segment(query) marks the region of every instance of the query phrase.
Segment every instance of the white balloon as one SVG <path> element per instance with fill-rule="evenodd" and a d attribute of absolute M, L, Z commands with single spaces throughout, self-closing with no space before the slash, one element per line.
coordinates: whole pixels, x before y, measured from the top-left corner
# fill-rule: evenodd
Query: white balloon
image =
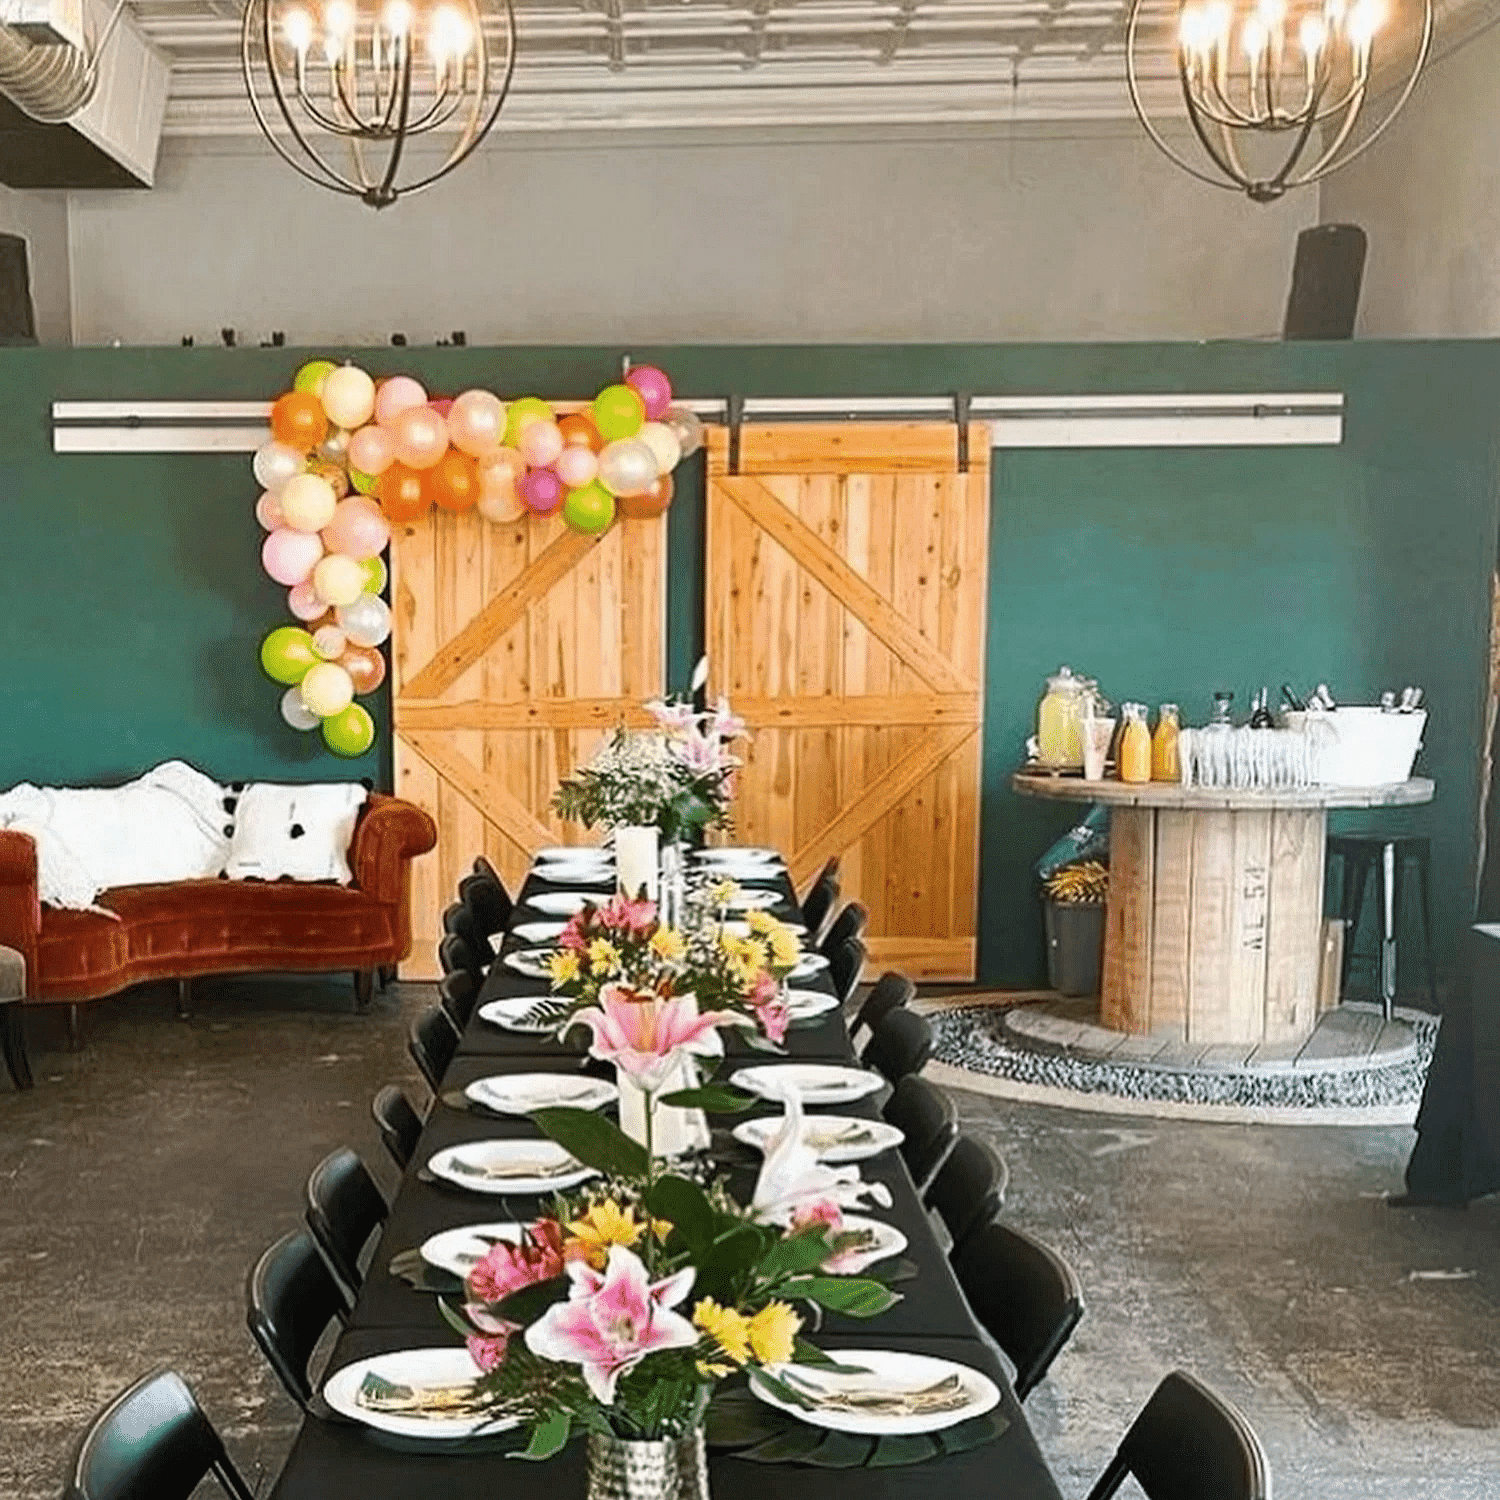
<path fill-rule="evenodd" d="M 528 514 L 526 504 L 513 492 L 502 494 L 482 490 L 476 505 L 477 513 L 486 521 L 495 524 L 512 524 Z"/>
<path fill-rule="evenodd" d="M 676 467 L 682 456 L 681 443 L 674 430 L 661 422 L 646 422 L 637 435 L 637 439 L 650 448 L 657 461 L 659 473 L 668 474 Z"/>
<path fill-rule="evenodd" d="M 274 494 L 290 480 L 305 470 L 307 461 L 304 455 L 288 445 L 272 439 L 255 452 L 253 466 L 255 477 L 265 490 Z"/>
<path fill-rule="evenodd" d="M 391 634 L 390 608 L 378 595 L 363 593 L 353 603 L 336 609 L 336 619 L 351 644 L 369 647 L 380 646 Z"/>
<path fill-rule="evenodd" d="M 313 649 L 318 656 L 326 660 L 335 660 L 342 655 L 347 645 L 347 639 L 344 631 L 335 624 L 320 626 L 313 634 L 312 639 Z"/>
<path fill-rule="evenodd" d="M 345 365 L 329 373 L 325 379 L 320 398 L 329 421 L 336 427 L 352 430 L 364 425 L 374 412 L 376 391 L 374 381 L 366 372 L 354 365 Z"/>
<path fill-rule="evenodd" d="M 310 668 L 297 688 L 305 706 L 320 719 L 330 717 L 343 711 L 352 701 L 354 696 L 352 679 L 346 669 L 333 662 L 322 661 Z"/>
<path fill-rule="evenodd" d="M 302 699 L 300 687 L 294 686 L 287 689 L 280 702 L 280 712 L 285 722 L 293 729 L 305 732 L 317 728 L 321 721 L 320 716 L 308 709 Z"/>
<path fill-rule="evenodd" d="M 338 502 L 338 498 L 332 485 L 322 476 L 312 473 L 301 473 L 288 480 L 276 497 L 285 524 L 299 531 L 311 533 L 320 531 L 330 523 L 334 516 Z"/>
<path fill-rule="evenodd" d="M 638 439 L 625 439 L 609 443 L 600 451 L 598 466 L 598 482 L 614 496 L 629 496 L 643 493 L 658 477 L 659 471 L 656 457 L 649 446 Z"/>
<path fill-rule="evenodd" d="M 705 435 L 703 423 L 690 408 L 673 404 L 663 415 L 664 424 L 668 426 L 679 440 L 682 458 L 690 456 L 703 446 Z"/>
<path fill-rule="evenodd" d="M 365 575 L 359 563 L 344 554 L 335 553 L 324 557 L 314 568 L 312 574 L 313 587 L 320 599 L 326 604 L 333 607 L 346 606 L 355 602 L 364 593 Z"/>

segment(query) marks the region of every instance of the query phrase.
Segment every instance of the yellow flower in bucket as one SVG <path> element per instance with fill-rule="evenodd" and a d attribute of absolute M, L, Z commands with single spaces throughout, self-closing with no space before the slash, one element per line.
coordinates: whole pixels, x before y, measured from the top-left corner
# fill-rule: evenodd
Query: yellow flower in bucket
<path fill-rule="evenodd" d="M 715 1340 L 725 1355 L 737 1364 L 743 1365 L 750 1359 L 751 1335 L 750 1326 L 743 1314 L 732 1308 L 724 1307 L 711 1298 L 703 1298 L 695 1306 L 692 1317 L 693 1324 Z"/>
<path fill-rule="evenodd" d="M 792 1358 L 796 1337 L 802 1325 L 802 1319 L 786 1302 L 772 1301 L 750 1319 L 748 1326 L 749 1343 L 756 1358 L 762 1364 L 785 1363 Z"/>

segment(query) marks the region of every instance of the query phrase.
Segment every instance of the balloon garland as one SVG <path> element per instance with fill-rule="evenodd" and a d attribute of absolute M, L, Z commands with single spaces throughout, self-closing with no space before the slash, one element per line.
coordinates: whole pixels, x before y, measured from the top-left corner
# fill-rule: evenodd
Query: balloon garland
<path fill-rule="evenodd" d="M 541 398 L 528 396 L 506 402 L 487 390 L 470 388 L 451 400 L 433 399 L 417 380 L 401 374 L 378 382 L 357 366 L 316 359 L 298 368 L 292 386 L 271 408 L 271 439 L 254 454 L 254 474 L 262 489 L 254 513 L 265 532 L 261 561 L 270 578 L 287 587 L 287 608 L 300 624 L 275 627 L 261 642 L 261 667 L 284 690 L 280 712 L 288 726 L 306 733 L 318 728 L 331 751 L 352 758 L 368 753 L 376 737 L 370 713 L 354 699 L 378 690 L 388 671 L 380 648 L 392 631 L 383 553 L 393 524 L 411 524 L 435 512 L 477 511 L 487 522 L 512 525 L 528 515 L 558 515 L 573 531 L 593 535 L 604 533 L 617 518 L 654 519 L 673 499 L 673 469 L 703 444 L 703 425 L 688 407 L 673 404 L 670 379 L 656 366 L 637 366 L 579 410 L 561 416 Z"/>

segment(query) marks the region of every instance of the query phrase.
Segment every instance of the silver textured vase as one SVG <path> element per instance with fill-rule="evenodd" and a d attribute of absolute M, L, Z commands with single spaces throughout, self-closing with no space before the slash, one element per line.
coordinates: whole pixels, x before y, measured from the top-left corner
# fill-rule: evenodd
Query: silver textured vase
<path fill-rule="evenodd" d="M 588 1500 L 709 1500 L 708 1477 L 703 1431 L 699 1427 L 686 1437 L 655 1440 L 628 1440 L 592 1433 L 588 1436 Z"/>

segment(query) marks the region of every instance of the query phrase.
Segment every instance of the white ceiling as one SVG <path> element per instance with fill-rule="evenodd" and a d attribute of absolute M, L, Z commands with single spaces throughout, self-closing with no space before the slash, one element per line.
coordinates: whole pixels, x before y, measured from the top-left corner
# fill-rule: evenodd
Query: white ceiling
<path fill-rule="evenodd" d="M 520 41 L 514 88 L 502 118 L 508 129 L 749 128 L 783 126 L 970 125 L 1023 120 L 1051 121 L 1125 119 L 1130 113 L 1123 80 L 1123 33 L 1128 0 L 516 0 Z M 239 73 L 239 0 L 133 0 L 140 27 L 173 63 L 165 132 L 178 135 L 238 134 L 254 129 Z M 1452 37 L 1483 23 L 1496 0 L 1443 0 L 1443 34 Z M 1166 37 L 1176 0 L 1151 0 Z M 1163 104 L 1171 104 L 1163 52 Z M 1411 9 L 1415 0 L 1394 0 L 1398 10 Z"/>

